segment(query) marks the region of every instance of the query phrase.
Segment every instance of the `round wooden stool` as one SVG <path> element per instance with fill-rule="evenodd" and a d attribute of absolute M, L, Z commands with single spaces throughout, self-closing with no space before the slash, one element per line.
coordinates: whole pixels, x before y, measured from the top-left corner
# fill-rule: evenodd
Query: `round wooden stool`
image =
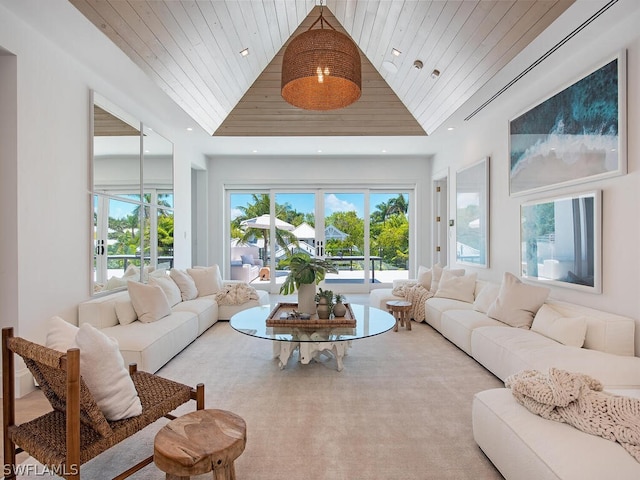
<path fill-rule="evenodd" d="M 166 472 L 166 480 L 187 480 L 192 475 L 198 475 L 213 471 L 214 480 L 235 480 L 234 460 L 244 451 L 246 443 L 246 423 L 241 417 L 228 411 L 213 409 L 206 409 L 188 413 L 171 421 L 156 434 L 154 445 L 154 462 L 159 469 Z"/>
<path fill-rule="evenodd" d="M 397 332 L 399 326 L 406 326 L 407 330 L 411 330 L 411 320 L 408 316 L 412 306 L 411 302 L 398 300 L 392 300 L 386 302 L 387 310 L 393 315 L 396 320 L 394 328 L 393 327 L 394 332 Z"/>

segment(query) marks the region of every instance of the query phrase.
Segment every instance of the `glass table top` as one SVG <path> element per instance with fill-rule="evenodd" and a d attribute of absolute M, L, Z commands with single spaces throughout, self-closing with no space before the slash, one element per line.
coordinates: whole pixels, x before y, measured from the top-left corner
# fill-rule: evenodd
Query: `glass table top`
<path fill-rule="evenodd" d="M 374 336 L 390 330 L 395 324 L 395 320 L 392 315 L 380 309 L 363 305 L 350 303 L 351 308 L 356 319 L 356 328 L 341 327 L 305 328 L 285 326 L 267 327 L 266 320 L 277 304 L 259 306 L 244 310 L 232 316 L 230 320 L 231 327 L 241 333 L 255 337 L 271 340 L 295 342 L 324 342 L 347 341 Z"/>

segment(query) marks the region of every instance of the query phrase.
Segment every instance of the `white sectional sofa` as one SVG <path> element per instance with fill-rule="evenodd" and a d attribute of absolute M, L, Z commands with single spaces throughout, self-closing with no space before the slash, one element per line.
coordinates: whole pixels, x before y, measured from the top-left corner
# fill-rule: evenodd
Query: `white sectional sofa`
<path fill-rule="evenodd" d="M 175 299 L 176 303 L 171 305 L 169 314 L 153 321 L 147 322 L 139 321 L 129 291 L 122 291 L 105 296 L 94 298 L 79 305 L 79 324 L 88 323 L 101 330 L 108 336 L 116 339 L 126 364 L 137 363 L 138 369 L 153 373 L 158 370 L 205 331 L 219 320 L 229 320 L 236 312 L 249 308 L 270 303 L 267 291 L 256 290 L 257 299 L 252 299 L 241 304 L 219 305 L 215 293 L 199 296 L 190 300 Z M 239 283 L 227 281 L 223 285 L 228 286 Z"/>
<path fill-rule="evenodd" d="M 587 327 L 577 337 L 584 336 L 583 347 L 571 346 L 572 340 L 567 340 L 568 345 L 530 329 L 510 326 L 487 315 L 487 307 L 498 294 L 500 285 L 478 280 L 475 285 L 474 303 L 446 298 L 431 297 L 425 303 L 426 322 L 454 344 L 503 381 L 522 370 L 537 370 L 545 372 L 551 367 L 587 374 L 601 381 L 606 391 L 616 394 L 640 398 L 640 321 L 574 304 L 547 299 L 537 315 L 548 315 L 561 320 L 555 326 L 560 329 L 574 321 Z M 578 480 L 606 478 L 613 474 L 616 479 L 640 479 L 640 464 L 618 444 L 580 431 L 570 426 L 542 418 L 530 412 L 516 401 L 508 388 L 479 392 L 474 399 L 472 408 L 474 439 L 506 479 L 557 479 Z M 391 289 L 378 289 L 371 292 L 370 305 L 384 309 L 387 300 L 398 299 Z M 554 335 L 563 340 L 575 337 L 574 332 L 566 329 Z"/>

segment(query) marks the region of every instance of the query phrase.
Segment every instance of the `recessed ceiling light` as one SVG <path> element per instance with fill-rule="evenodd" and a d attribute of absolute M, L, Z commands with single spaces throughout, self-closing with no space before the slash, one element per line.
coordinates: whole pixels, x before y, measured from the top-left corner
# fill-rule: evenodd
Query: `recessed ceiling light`
<path fill-rule="evenodd" d="M 431 73 L 431 78 L 433 79 L 437 79 L 440 75 L 440 71 L 436 69 L 434 69 Z"/>
<path fill-rule="evenodd" d="M 402 52 L 396 49 L 397 48 L 392 48 L 392 55 L 396 56 L 396 57 L 400 56 Z"/>
<path fill-rule="evenodd" d="M 449 131 L 453 131 L 454 129 L 454 127 L 448 127 L 447 130 Z"/>
<path fill-rule="evenodd" d="M 418 70 L 421 70 L 423 67 L 423 62 L 420 60 L 415 60 L 413 64 L 413 67 Z"/>
<path fill-rule="evenodd" d="M 245 57 L 249 55 L 249 48 L 245 48 L 239 52 L 241 56 Z"/>
<path fill-rule="evenodd" d="M 322 153 L 322 151 L 323 150 L 319 149 L 318 148 L 317 153 Z"/>
<path fill-rule="evenodd" d="M 191 127 L 187 127 L 186 130 L 189 131 L 193 131 L 193 128 Z"/>
<path fill-rule="evenodd" d="M 382 149 L 381 151 L 382 153 L 386 153 L 388 151 L 386 149 Z"/>
<path fill-rule="evenodd" d="M 257 149 L 253 149 L 252 152 L 253 153 L 258 153 L 258 150 Z"/>

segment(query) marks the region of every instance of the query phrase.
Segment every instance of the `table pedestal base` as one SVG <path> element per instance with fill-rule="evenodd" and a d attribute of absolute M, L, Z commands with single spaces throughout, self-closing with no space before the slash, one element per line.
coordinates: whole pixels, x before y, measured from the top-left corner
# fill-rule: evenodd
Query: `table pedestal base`
<path fill-rule="evenodd" d="M 303 364 L 308 364 L 313 360 L 320 361 L 321 355 L 332 356 L 336 359 L 338 372 L 343 370 L 343 357 L 347 355 L 348 349 L 352 346 L 352 341 L 328 342 L 299 342 L 277 341 L 273 343 L 273 350 L 274 358 L 278 358 L 280 369 L 284 369 L 289 359 L 297 348 L 299 352 L 299 361 Z"/>

